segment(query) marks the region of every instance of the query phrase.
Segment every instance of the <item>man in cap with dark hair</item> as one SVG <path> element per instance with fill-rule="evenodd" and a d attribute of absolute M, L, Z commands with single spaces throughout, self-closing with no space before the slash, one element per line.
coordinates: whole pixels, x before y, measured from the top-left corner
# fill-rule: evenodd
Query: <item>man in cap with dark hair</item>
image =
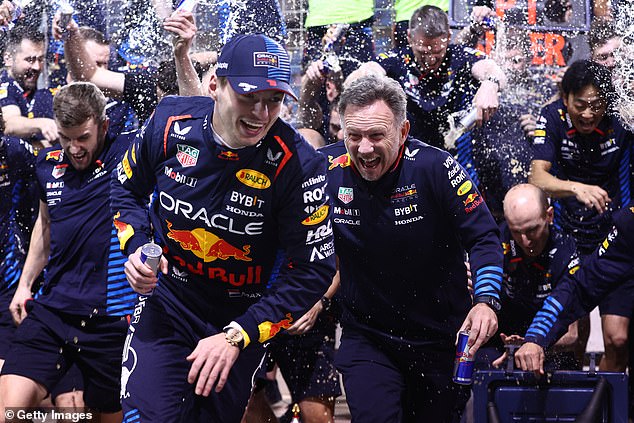
<path fill-rule="evenodd" d="M 226 43 L 209 85 L 210 97 L 165 97 L 120 163 L 118 178 L 113 179 L 113 206 L 122 248 L 129 257 L 125 269 L 131 286 L 141 294 L 131 323 L 123 359 L 121 396 L 125 421 L 240 422 L 251 388 L 251 378 L 263 355 L 262 344 L 291 325 L 322 297 L 336 272 L 329 201 L 326 194 L 325 161 L 291 127 L 278 118 L 285 94 L 295 97 L 289 84 L 291 75 L 288 54 L 278 43 L 263 35 L 239 35 Z M 163 251 L 158 277 L 141 261 L 140 250 L 152 235 Z M 146 199 L 154 191 L 154 200 L 148 210 Z"/>

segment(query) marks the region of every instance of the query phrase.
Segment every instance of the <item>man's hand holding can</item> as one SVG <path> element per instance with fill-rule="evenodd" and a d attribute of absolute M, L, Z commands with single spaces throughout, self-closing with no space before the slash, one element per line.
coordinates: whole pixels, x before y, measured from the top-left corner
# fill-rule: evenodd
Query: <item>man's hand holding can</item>
<path fill-rule="evenodd" d="M 162 255 L 161 247 L 156 244 L 152 243 L 147 243 L 137 249 L 134 253 L 130 255 L 125 265 L 125 272 L 128 280 L 131 286 L 137 293 L 145 295 L 151 295 L 158 282 L 157 272 L 167 273 L 168 269 L 167 265 L 167 261 Z"/>

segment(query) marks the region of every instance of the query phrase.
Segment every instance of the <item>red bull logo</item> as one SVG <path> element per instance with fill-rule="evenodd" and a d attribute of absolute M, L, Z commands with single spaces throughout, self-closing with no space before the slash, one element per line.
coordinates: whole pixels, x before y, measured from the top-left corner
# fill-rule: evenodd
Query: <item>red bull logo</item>
<path fill-rule="evenodd" d="M 127 242 L 134 234 L 134 228 L 130 225 L 117 219 L 120 217 L 120 212 L 117 212 L 113 219 L 113 223 L 117 231 L 117 236 L 119 240 L 120 244 L 120 248 L 123 250 Z"/>
<path fill-rule="evenodd" d="M 258 189 L 266 189 L 270 187 L 271 183 L 270 179 L 262 173 L 251 169 L 240 169 L 236 174 L 237 179 L 242 183 L 250 187 Z"/>
<path fill-rule="evenodd" d="M 479 205 L 483 203 L 483 199 L 480 197 L 476 198 L 478 199 L 473 200 L 471 204 L 466 207 L 465 207 L 464 211 L 468 214 L 474 211 Z"/>
<path fill-rule="evenodd" d="M 630 210 L 633 214 L 634 212 L 634 207 L 630 207 Z"/>
<path fill-rule="evenodd" d="M 476 193 L 470 193 L 463 202 L 464 205 L 467 206 L 478 198 L 478 194 Z"/>
<path fill-rule="evenodd" d="M 258 325 L 259 333 L 260 333 L 259 342 L 263 343 L 277 335 L 282 329 L 287 329 L 291 327 L 293 319 L 290 313 L 287 313 L 285 318 L 276 323 L 268 321 L 263 322 Z"/>
<path fill-rule="evenodd" d="M 225 260 L 232 258 L 243 261 L 251 261 L 252 259 L 248 256 L 250 253 L 250 245 L 245 245 L 240 249 L 235 247 L 216 235 L 201 228 L 197 228 L 193 230 L 177 230 L 172 228 L 172 223 L 166 220 L 168 230 L 167 237 L 179 243 L 182 249 L 190 251 L 197 257 L 201 259 L 205 262 L 212 262 L 218 259 Z"/>
<path fill-rule="evenodd" d="M 239 159 L 239 155 L 237 153 L 230 151 L 222 151 L 217 157 L 224 160 L 232 161 L 236 161 Z"/>
<path fill-rule="evenodd" d="M 330 165 L 327 170 L 332 170 L 337 167 L 340 166 L 338 167 L 344 168 L 350 166 L 351 162 L 350 156 L 346 153 L 335 158 L 329 155 L 328 158 Z"/>
<path fill-rule="evenodd" d="M 56 151 L 51 151 L 47 152 L 45 159 L 46 160 L 52 159 L 56 161 L 61 161 L 61 158 L 62 150 L 54 150 Z"/>
<path fill-rule="evenodd" d="M 511 248 L 509 243 L 502 242 L 503 254 L 505 255 L 511 252 Z"/>

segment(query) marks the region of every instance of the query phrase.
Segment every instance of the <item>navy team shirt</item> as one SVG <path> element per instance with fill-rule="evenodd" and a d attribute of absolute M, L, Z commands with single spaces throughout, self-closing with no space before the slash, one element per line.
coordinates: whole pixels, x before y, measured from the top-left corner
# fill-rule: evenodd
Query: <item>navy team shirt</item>
<path fill-rule="evenodd" d="M 488 296 L 499 298 L 503 260 L 498 228 L 480 194 L 462 167 L 446 152 L 410 138 L 400 149 L 397 160 L 391 169 L 378 181 L 368 183 L 357 173 L 342 141 L 320 149 L 328 159 L 328 191 L 333 200 L 333 226 L 341 276 L 342 320 L 344 328 L 356 330 L 394 348 L 431 347 L 440 343 L 446 347 L 454 344 L 456 333 L 472 305 L 467 286 L 467 276 L 464 261 L 464 250 L 468 250 L 474 283 L 475 297 Z"/>
<path fill-rule="evenodd" d="M 541 254 L 536 257 L 526 257 L 521 248 L 512 237 L 508 225 L 504 222 L 500 226 L 504 256 L 504 275 L 501 294 L 502 309 L 499 320 L 499 331 L 508 335 L 513 334 L 522 334 L 526 331 L 535 315 L 542 306 L 543 302 L 562 279 L 567 275 L 573 275 L 579 268 L 580 261 L 573 238 L 562 233 L 551 225 L 548 240 Z M 493 343 L 502 347 L 500 338 L 496 336 L 492 339 Z"/>
<path fill-rule="evenodd" d="M 607 294 L 626 281 L 634 278 L 634 201 L 630 203 L 614 215 L 614 226 L 600 245 L 593 253 L 585 258 L 582 267 L 571 276 L 567 275 L 553 291 L 535 317 L 525 336 L 526 341 L 536 343 L 543 347 L 548 347 L 557 341 L 562 334 L 566 332 L 568 325 L 596 307 Z"/>
<path fill-rule="evenodd" d="M 19 280 L 28 247 L 31 221 L 37 206 L 37 198 L 34 198 L 32 189 L 35 178 L 35 158 L 31 145 L 22 140 L 12 137 L 0 137 L 0 199 L 0 249 L 0 296 L 14 290 Z"/>
<path fill-rule="evenodd" d="M 329 202 L 325 191 L 326 179 L 323 158 L 288 125 L 278 118 L 258 145 L 233 150 L 219 144 L 214 137 L 211 124 L 214 104 L 210 97 L 168 97 L 163 99 L 124 156 L 112 185 L 112 204 L 122 248 L 129 254 L 148 241 L 152 233 L 150 224 L 169 264 L 169 273 L 159 275 L 159 284 L 154 293 L 177 309 L 185 309 L 197 316 L 206 326 L 205 336 L 213 335 L 233 320 L 240 324 L 249 337 L 248 341 L 264 343 L 304 314 L 327 290 L 336 271 Z M 153 191 L 154 197 L 149 210 L 145 201 Z"/>
<path fill-rule="evenodd" d="M 606 115 L 592 134 L 588 135 L 578 134 L 571 121 L 563 100 L 559 99 L 543 108 L 536 127 L 534 142 L 534 160 L 542 160 L 552 163 L 551 174 L 562 180 L 569 180 L 599 186 L 604 189 L 612 200 L 606 212 L 600 214 L 593 208 L 588 208 L 573 196 L 558 199 L 555 204 L 555 223 L 575 238 L 578 247 L 583 254 L 588 253 L 594 249 L 605 236 L 612 226 L 612 213 L 630 200 L 631 172 L 630 168 L 632 143 L 634 135 L 623 128 L 616 116 Z"/>
<path fill-rule="evenodd" d="M 444 148 L 444 140 L 443 133 L 448 130 L 448 121 L 447 117 L 449 113 L 470 109 L 476 91 L 479 86 L 479 82 L 473 78 L 471 72 L 473 64 L 487 57 L 482 53 L 473 49 L 458 45 L 449 45 L 444 59 L 438 71 L 424 75 L 420 71 L 414 59 L 414 54 L 409 46 L 405 47 L 393 52 L 380 54 L 376 61 L 385 69 L 387 76 L 398 81 L 403 88 L 407 96 L 407 105 L 408 117 L 411 123 L 410 135 L 414 138 L 422 140 L 433 146 Z"/>
<path fill-rule="evenodd" d="M 104 149 L 94 164 L 84 171 L 76 171 L 60 147 L 47 148 L 39 153 L 36 172 L 40 190 L 40 199 L 47 203 L 50 219 L 50 258 L 45 270 L 45 282 L 36 300 L 49 307 L 74 315 L 126 315 L 131 313 L 136 298 L 126 279 L 123 266 L 126 259 L 119 250 L 117 236 L 109 206 L 110 174 L 115 170 L 123 151 L 127 148 L 131 137 L 107 138 Z"/>

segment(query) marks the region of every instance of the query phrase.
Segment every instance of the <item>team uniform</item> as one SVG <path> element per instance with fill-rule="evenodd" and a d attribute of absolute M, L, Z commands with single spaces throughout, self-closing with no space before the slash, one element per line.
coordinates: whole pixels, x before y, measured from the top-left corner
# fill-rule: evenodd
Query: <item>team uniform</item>
<path fill-rule="evenodd" d="M 341 395 L 339 377 L 334 364 L 337 315 L 329 310 L 323 310 L 319 315 L 313 327 L 306 333 L 299 335 L 291 335 L 284 333 L 272 340 L 268 348 L 271 364 L 277 364 L 290 392 L 293 403 L 298 403 L 308 398 L 321 398 L 331 400 Z"/>
<path fill-rule="evenodd" d="M 84 400 L 88 406 L 102 412 L 120 411 L 119 392 L 120 359 L 127 329 L 127 317 L 133 309 L 135 297 L 127 282 L 123 268 L 125 258 L 120 251 L 108 204 L 110 186 L 109 179 L 130 139 L 122 137 L 116 140 L 106 137 L 104 149 L 93 165 L 84 171 L 76 171 L 60 147 L 44 149 L 38 156 L 36 172 L 40 191 L 40 200 L 47 203 L 50 219 L 50 254 L 45 274 L 45 281 L 39 294 L 28 306 L 29 313 L 17 330 L 1 374 L 17 374 L 31 379 L 43 385 L 49 392 L 74 362 L 84 374 Z"/>
<path fill-rule="evenodd" d="M 603 241 L 595 251 L 587 257 L 579 271 L 561 281 L 545 301 L 543 306 L 534 319 L 525 336 L 526 341 L 535 343 L 545 348 L 554 343 L 566 330 L 568 325 L 594 308 L 608 292 L 612 291 L 625 282 L 634 278 L 634 203 L 631 203 L 614 215 L 614 226 Z"/>
<path fill-rule="evenodd" d="M 151 114 L 154 110 L 158 102 L 157 98 L 156 89 L 157 85 L 156 78 L 151 71 L 143 68 L 137 70 L 125 72 L 124 77 L 124 88 L 122 96 L 122 100 L 126 103 L 132 106 L 137 115 L 140 122 L 144 122 Z"/>
<path fill-rule="evenodd" d="M 411 124 L 410 135 L 433 146 L 444 149 L 444 133 L 449 130 L 448 115 L 452 113 L 471 109 L 473 98 L 479 86 L 479 82 L 471 74 L 472 67 L 477 61 L 487 58 L 484 54 L 476 50 L 459 45 L 449 45 L 442 63 L 437 72 L 422 75 L 415 61 L 413 52 L 409 46 L 387 53 L 379 54 L 377 61 L 385 70 L 388 76 L 398 81 L 407 95 L 407 104 L 408 118 Z M 473 145 L 471 136 L 467 133 L 456 141 L 455 151 L 452 150 L 461 165 L 469 172 L 469 176 L 478 184 L 473 157 Z"/>
<path fill-rule="evenodd" d="M 167 97 L 160 104 L 122 160 L 117 181 L 113 181 L 113 206 L 122 246 L 129 255 L 151 238 L 150 224 L 169 264 L 169 273 L 161 275 L 152 297 L 141 296 L 128 335 L 128 348 L 124 354 L 122 396 L 125 421 L 240 421 L 251 387 L 251 377 L 263 355 L 262 345 L 301 316 L 325 293 L 335 272 L 333 240 L 323 158 L 289 126 L 278 119 L 258 145 L 237 149 L 226 148 L 212 127 L 213 101 L 205 97 Z M 183 359 L 195 349 L 199 340 L 220 333 L 233 320 L 243 328 L 245 345 L 232 369 L 226 385 L 218 395 L 213 391 L 208 399 L 195 396 L 193 388 L 186 380 L 191 365 Z M 154 191 L 154 199 L 148 211 L 144 199 Z"/>
<path fill-rule="evenodd" d="M 18 107 L 22 116 L 30 118 L 53 118 L 52 103 L 52 98 L 56 89 L 39 89 L 32 91 L 25 91 L 16 80 L 9 76 L 7 70 L 3 70 L 0 74 L 0 107 L 4 107 L 14 105 Z M 40 140 L 44 138 L 39 134 L 32 137 L 35 140 Z"/>
<path fill-rule="evenodd" d="M 0 340 L 0 359 L 4 359 L 12 341 L 16 328 L 9 310 L 9 306 L 20 278 L 28 246 L 33 211 L 37 205 L 31 196 L 35 173 L 35 157 L 31 146 L 24 141 L 14 137 L 0 137 L 0 196 L 3 200 L 0 204 L 0 277 Z"/>
<path fill-rule="evenodd" d="M 581 255 L 586 255 L 592 252 L 606 235 L 612 226 L 612 214 L 630 200 L 631 169 L 631 152 L 634 135 L 623 128 L 616 116 L 606 115 L 592 134 L 587 136 L 579 135 L 572 124 L 562 100 L 558 100 L 544 108 L 537 123 L 534 142 L 534 160 L 543 160 L 552 163 L 552 174 L 562 180 L 568 180 L 599 186 L 604 189 L 612 200 L 608 205 L 608 210 L 600 214 L 593 208 L 588 209 L 573 196 L 560 199 L 555 202 L 555 222 L 564 232 L 574 236 Z M 601 313 L 631 317 L 634 290 L 626 284 L 613 294 L 607 297 L 601 305 Z"/>
<path fill-rule="evenodd" d="M 342 141 L 320 150 L 329 158 L 328 190 L 333 201 L 333 224 L 341 277 L 342 322 L 343 328 L 342 344 L 335 359 L 343 378 L 347 399 L 354 420 L 366 422 L 386 422 L 408 420 L 446 421 L 463 389 L 451 382 L 455 351 L 456 334 L 472 305 L 464 262 L 464 248 L 469 251 L 476 299 L 488 296 L 498 298 L 502 277 L 502 256 L 498 229 L 481 196 L 463 168 L 446 152 L 411 138 L 402 146 L 395 164 L 378 182 L 367 182 L 357 173 Z"/>
<path fill-rule="evenodd" d="M 504 346 L 500 340 L 499 333 L 523 335 L 530 325 L 534 316 L 541 308 L 544 301 L 561 280 L 567 275 L 572 275 L 579 269 L 580 261 L 574 240 L 551 226 L 548 240 L 541 254 L 534 258 L 526 257 L 521 248 L 512 237 L 508 226 L 505 222 L 500 225 L 500 229 L 504 254 L 504 276 L 500 298 L 502 305 L 502 309 L 499 316 L 498 332 L 487 344 L 485 349 L 478 350 L 478 360 L 488 363 L 500 356 L 504 351 Z M 547 357 L 548 362 L 560 369 L 571 368 L 578 368 L 578 364 L 574 360 L 573 355 L 566 352 Z"/>

